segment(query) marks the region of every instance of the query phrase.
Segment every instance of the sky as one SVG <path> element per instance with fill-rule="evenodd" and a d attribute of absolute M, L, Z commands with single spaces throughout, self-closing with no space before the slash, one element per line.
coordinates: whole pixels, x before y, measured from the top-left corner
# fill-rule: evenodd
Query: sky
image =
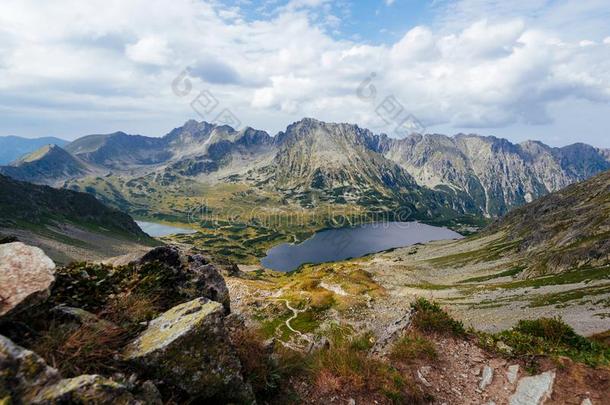
<path fill-rule="evenodd" d="M 0 5 L 0 135 L 55 136 L 71 140 L 83 135 L 118 131 L 159 137 L 190 119 L 266 130 L 273 135 L 305 116 L 327 121 L 352 123 L 398 138 L 411 132 L 496 135 L 518 143 L 531 138 L 558 147 L 579 141 L 610 149 L 610 2 L 606 0 L 426 0 L 329 1 L 325 0 L 241 0 L 214 1 L 188 0 L 1 0 Z"/>

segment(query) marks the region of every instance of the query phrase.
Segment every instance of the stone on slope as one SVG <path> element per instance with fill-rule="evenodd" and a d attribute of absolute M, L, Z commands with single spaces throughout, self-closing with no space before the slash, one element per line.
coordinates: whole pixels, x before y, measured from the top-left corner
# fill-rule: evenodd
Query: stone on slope
<path fill-rule="evenodd" d="M 136 262 L 136 266 L 143 266 L 149 263 L 156 263 L 169 268 L 181 278 L 176 285 L 172 285 L 171 288 L 178 290 L 193 299 L 199 297 L 204 297 L 223 304 L 226 312 L 230 312 L 230 299 L 229 292 L 224 279 L 216 267 L 212 264 L 202 255 L 188 255 L 181 252 L 180 249 L 174 246 L 164 246 L 153 249 Z"/>
<path fill-rule="evenodd" d="M 55 279 L 54 274 L 55 264 L 41 249 L 18 242 L 0 244 L 0 317 L 14 314 L 40 302 L 49 297 L 51 287 Z"/>
<path fill-rule="evenodd" d="M 514 384 L 517 380 L 519 371 L 519 366 L 520 365 L 516 364 L 515 365 L 511 365 L 508 367 L 508 371 L 506 373 L 507 380 L 508 380 L 510 384 Z"/>
<path fill-rule="evenodd" d="M 146 330 L 134 341 L 127 346 L 124 352 L 124 358 L 141 369 L 143 373 L 179 388 L 191 397 L 212 398 L 220 398 L 241 402 L 252 400 L 253 396 L 251 389 L 243 380 L 241 373 L 241 365 L 229 340 L 224 323 L 224 309 L 220 303 L 204 298 L 198 298 L 172 308 L 151 322 Z"/>
<path fill-rule="evenodd" d="M 552 370 L 534 376 L 524 377 L 520 379 L 515 393 L 510 397 L 509 404 L 512 405 L 542 405 L 551 395 L 556 374 L 554 370 Z"/>
<path fill-rule="evenodd" d="M 479 387 L 482 391 L 483 390 L 488 386 L 490 385 L 493 379 L 493 375 L 494 371 L 491 367 L 486 365 L 483 369 L 481 379 L 479 383 Z"/>

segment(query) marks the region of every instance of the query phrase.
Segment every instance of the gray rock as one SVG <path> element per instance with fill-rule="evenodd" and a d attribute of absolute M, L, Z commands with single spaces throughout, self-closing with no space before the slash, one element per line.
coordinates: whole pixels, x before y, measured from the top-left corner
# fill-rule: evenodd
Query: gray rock
<path fill-rule="evenodd" d="M 124 358 L 141 369 L 142 373 L 185 391 L 190 397 L 209 398 L 214 397 L 241 402 L 254 399 L 251 389 L 243 380 L 241 373 L 241 365 L 231 345 L 223 322 L 224 310 L 220 303 L 204 298 L 199 298 L 174 307 L 149 323 L 148 328 L 134 341 L 127 346 L 124 352 Z"/>
<path fill-rule="evenodd" d="M 518 385 L 514 394 L 510 397 L 509 402 L 510 405 L 541 405 L 551 396 L 556 373 L 552 370 L 534 376 L 524 377 L 520 379 Z"/>
<path fill-rule="evenodd" d="M 510 365 L 506 374 L 506 376 L 510 384 L 514 384 L 517 380 L 519 371 L 519 365 L 515 364 L 517 365 Z"/>
<path fill-rule="evenodd" d="M 51 310 L 52 313 L 61 318 L 69 321 L 73 321 L 79 323 L 79 324 L 86 323 L 90 325 L 96 325 L 100 328 L 106 329 L 109 328 L 116 328 L 117 326 L 111 322 L 102 319 L 92 313 L 82 309 L 68 306 L 64 305 L 58 305 Z"/>
<path fill-rule="evenodd" d="M 509 346 L 503 342 L 502 341 L 498 341 L 496 345 L 497 349 L 501 352 L 510 355 L 513 353 L 513 348 Z"/>
<path fill-rule="evenodd" d="M 417 375 L 420 380 L 425 386 L 430 387 L 433 385 L 425 378 L 431 369 L 429 366 L 425 366 L 420 368 L 417 371 Z"/>
<path fill-rule="evenodd" d="M 493 379 L 493 375 L 494 371 L 491 367 L 486 365 L 483 369 L 481 379 L 479 383 L 479 389 L 483 390 L 488 386 L 490 385 Z"/>
<path fill-rule="evenodd" d="M 172 246 L 164 246 L 153 249 L 137 261 L 136 265 L 140 266 L 150 263 L 156 263 L 170 268 L 177 274 L 183 276 L 181 282 L 170 287 L 188 296 L 192 299 L 200 297 L 204 297 L 223 304 L 226 313 L 230 313 L 230 299 L 229 292 L 224 279 L 216 267 L 212 264 L 202 255 L 189 255 L 182 252 L 178 247 Z"/>
<path fill-rule="evenodd" d="M 39 248 L 26 245 L 20 242 L 14 242 L 0 245 L 0 317 L 13 315 L 48 298 L 50 294 L 50 289 L 55 279 L 54 275 L 55 265 L 51 259 Z"/>

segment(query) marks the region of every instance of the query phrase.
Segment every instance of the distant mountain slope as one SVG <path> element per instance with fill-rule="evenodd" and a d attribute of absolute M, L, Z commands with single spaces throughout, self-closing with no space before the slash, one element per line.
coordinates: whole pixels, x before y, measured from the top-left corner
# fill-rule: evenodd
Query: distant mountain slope
<path fill-rule="evenodd" d="M 520 255 L 526 258 L 527 265 L 531 271 L 541 274 L 556 273 L 575 268 L 597 268 L 610 265 L 610 170 L 585 181 L 571 185 L 562 190 L 543 197 L 525 206 L 515 209 L 483 231 L 483 235 L 504 234 L 506 240 L 516 244 L 516 249 Z"/>
<path fill-rule="evenodd" d="M 0 167 L 0 173 L 4 174 L 13 178 L 19 180 L 44 184 L 52 184 L 72 178 L 82 177 L 94 172 L 84 162 L 70 154 L 60 147 L 55 145 L 46 145 L 7 166 Z"/>
<path fill-rule="evenodd" d="M 54 137 L 28 138 L 24 138 L 16 136 L 4 136 L 0 138 L 0 165 L 4 165 L 18 159 L 24 155 L 34 151 L 47 144 L 54 144 L 60 146 L 67 145 L 68 141 Z"/>
<path fill-rule="evenodd" d="M 116 255 L 137 245 L 148 245 L 156 243 L 139 228 L 130 216 L 115 209 L 107 207 L 89 194 L 37 185 L 19 181 L 0 175 L 0 233 L 16 235 L 20 238 L 43 246 L 53 258 L 65 261 L 90 257 L 97 258 Z"/>
<path fill-rule="evenodd" d="M 606 150 L 598 149 L 581 143 L 560 148 L 552 148 L 540 142 L 529 141 L 518 144 L 513 144 L 504 139 L 474 135 L 459 135 L 452 137 L 435 134 L 433 135 L 413 135 L 401 140 L 391 139 L 384 136 L 378 137 L 373 144 L 380 153 L 399 164 L 415 177 L 418 184 L 460 194 L 465 193 L 468 198 L 488 216 L 495 217 L 502 215 L 515 207 L 523 205 L 551 192 L 559 190 L 574 182 L 581 181 L 603 171 L 610 169 L 610 159 Z"/>
<path fill-rule="evenodd" d="M 166 161 L 170 155 L 169 151 L 164 149 L 165 144 L 161 138 L 154 138 L 137 135 L 129 135 L 122 132 L 111 133 L 113 134 L 101 135 L 89 135 L 78 139 L 67 145 L 65 149 L 72 154 L 86 162 L 102 166 L 111 169 L 126 170 L 135 166 L 146 165 L 152 165 Z"/>

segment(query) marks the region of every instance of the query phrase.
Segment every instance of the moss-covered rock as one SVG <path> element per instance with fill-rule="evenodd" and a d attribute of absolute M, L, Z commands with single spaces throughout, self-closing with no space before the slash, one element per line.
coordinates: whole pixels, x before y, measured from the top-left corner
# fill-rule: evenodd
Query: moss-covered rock
<path fill-rule="evenodd" d="M 42 386 L 55 383 L 61 378 L 57 370 L 48 366 L 43 359 L 33 352 L 15 344 L 10 340 L 0 335 L 0 398 L 4 399 L 8 398 L 12 399 L 11 403 L 20 403 L 22 398 L 37 390 Z"/>
<path fill-rule="evenodd" d="M 244 403 L 254 400 L 251 389 L 243 380 L 241 373 L 241 365 L 233 348 L 230 343 L 224 324 L 224 310 L 222 304 L 203 298 L 198 298 L 172 308 L 151 322 L 146 330 L 134 341 L 127 346 L 124 352 L 124 358 L 139 368 L 145 374 L 181 389 L 191 398 L 211 398 Z"/>
<path fill-rule="evenodd" d="M 28 398 L 27 402 L 33 405 L 48 405 L 61 403 L 78 404 L 113 404 L 117 405 L 138 404 L 142 404 L 128 390 L 125 386 L 106 378 L 96 375 L 82 375 L 77 377 L 68 379 L 63 379 L 55 384 L 44 387 L 32 398 Z"/>
<path fill-rule="evenodd" d="M 153 289 L 160 285 L 167 288 L 167 282 L 171 283 L 173 295 L 177 292 L 188 299 L 203 297 L 223 304 L 226 312 L 230 312 L 230 298 L 228 289 L 222 276 L 215 265 L 211 264 L 208 259 L 199 254 L 193 255 L 184 254 L 180 249 L 174 246 L 162 246 L 152 250 L 135 263 L 140 273 L 140 277 L 148 281 L 148 287 Z M 140 288 L 147 287 L 141 283 Z"/>

